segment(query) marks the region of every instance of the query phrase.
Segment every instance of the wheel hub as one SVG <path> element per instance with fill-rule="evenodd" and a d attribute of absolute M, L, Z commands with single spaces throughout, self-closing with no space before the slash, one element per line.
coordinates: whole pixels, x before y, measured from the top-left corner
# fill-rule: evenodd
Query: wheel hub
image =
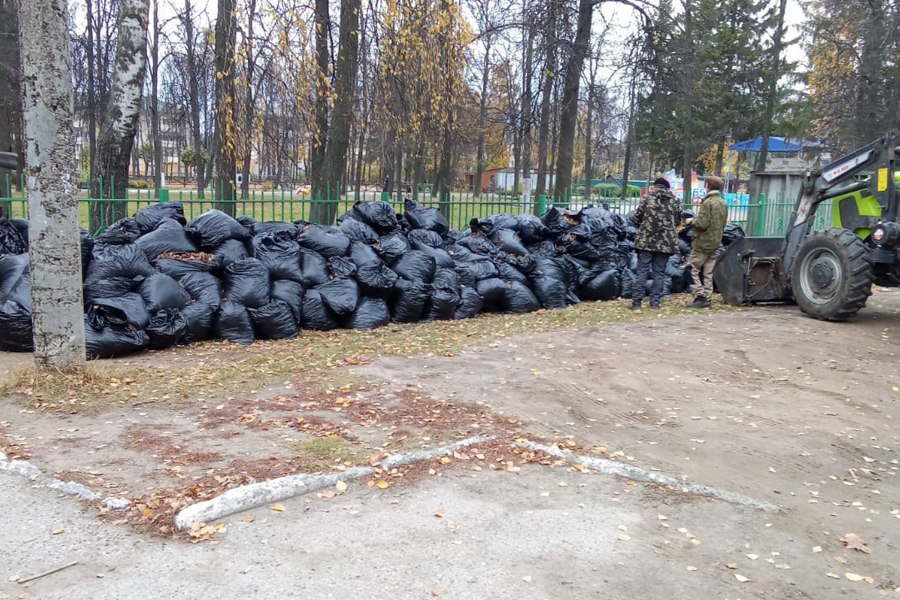
<path fill-rule="evenodd" d="M 829 262 L 820 261 L 815 264 L 812 267 L 811 279 L 814 286 L 819 289 L 826 289 L 834 282 L 835 276 L 835 270 Z"/>

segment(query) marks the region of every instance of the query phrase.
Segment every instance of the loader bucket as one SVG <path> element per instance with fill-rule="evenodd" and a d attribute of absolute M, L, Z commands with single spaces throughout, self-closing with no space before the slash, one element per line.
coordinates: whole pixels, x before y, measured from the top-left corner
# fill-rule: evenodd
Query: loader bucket
<path fill-rule="evenodd" d="M 744 305 L 765 302 L 783 302 L 792 300 L 790 287 L 785 284 L 786 279 L 782 271 L 782 257 L 784 246 L 784 237 L 762 238 L 748 237 L 734 241 L 717 261 L 714 272 L 714 281 L 727 305 Z"/>

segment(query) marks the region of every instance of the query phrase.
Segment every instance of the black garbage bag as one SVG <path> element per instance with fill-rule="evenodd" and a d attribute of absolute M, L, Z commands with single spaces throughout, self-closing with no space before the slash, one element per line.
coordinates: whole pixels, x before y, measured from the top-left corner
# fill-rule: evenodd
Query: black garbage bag
<path fill-rule="evenodd" d="M 421 281 L 411 281 L 400 277 L 395 285 L 393 302 L 391 306 L 391 321 L 398 323 L 411 323 L 420 321 L 429 297 L 429 286 Z"/>
<path fill-rule="evenodd" d="M 398 275 L 377 258 L 373 261 L 359 266 L 356 273 L 356 279 L 359 285 L 361 293 L 367 296 L 381 298 L 389 298 L 398 279 Z"/>
<path fill-rule="evenodd" d="M 182 276 L 178 282 L 190 296 L 191 301 L 202 303 L 214 308 L 218 308 L 221 303 L 222 290 L 221 281 L 216 277 L 210 273 L 198 272 L 193 272 Z"/>
<path fill-rule="evenodd" d="M 530 288 L 524 283 L 517 281 L 507 281 L 506 306 L 504 312 L 514 314 L 528 313 L 540 309 L 541 305 Z"/>
<path fill-rule="evenodd" d="M 567 220 L 565 216 L 561 210 L 555 207 L 551 207 L 539 218 L 547 229 L 548 235 L 554 237 L 558 237 L 564 234 L 573 227 L 573 223 Z"/>
<path fill-rule="evenodd" d="M 0 351 L 17 352 L 28 352 L 33 351 L 32 317 L 29 303 L 22 303 L 12 300 L 0 300 Z"/>
<path fill-rule="evenodd" d="M 184 226 L 176 220 L 166 219 L 155 229 L 137 239 L 136 243 L 147 256 L 147 260 L 153 261 L 161 254 L 165 254 L 170 252 L 178 254 L 196 252 L 197 248 L 184 232 Z"/>
<path fill-rule="evenodd" d="M 432 281 L 436 268 L 435 259 L 421 251 L 414 250 L 410 250 L 392 265 L 392 269 L 401 277 L 414 281 L 420 281 L 427 284 Z"/>
<path fill-rule="evenodd" d="M 302 304 L 304 293 L 304 289 L 302 285 L 294 281 L 288 280 L 274 280 L 272 284 L 271 296 L 274 301 L 276 299 L 286 303 L 290 307 L 295 319 L 299 322 L 302 315 Z"/>
<path fill-rule="evenodd" d="M 746 237 L 745 233 L 739 225 L 732 223 L 727 223 L 724 229 L 722 239 L 722 245 L 726 247 L 726 248 L 735 241 L 740 239 Z"/>
<path fill-rule="evenodd" d="M 483 310 L 486 312 L 503 312 L 506 306 L 506 300 L 507 287 L 505 282 L 496 277 L 478 281 L 475 288 L 478 293 L 483 299 Z"/>
<path fill-rule="evenodd" d="M 374 247 L 363 243 L 355 241 L 351 243 L 350 258 L 358 267 L 374 262 L 382 262 Z"/>
<path fill-rule="evenodd" d="M 418 246 L 416 249 L 417 252 L 421 252 L 433 259 L 437 268 L 452 268 L 455 266 L 455 262 L 448 252 L 441 248 L 434 248 L 423 244 Z"/>
<path fill-rule="evenodd" d="M 270 280 L 269 271 L 263 263 L 255 258 L 249 258 L 233 263 L 224 269 L 223 289 L 224 297 L 229 300 L 239 302 L 249 308 L 258 308 L 264 305 L 269 301 L 270 287 Z"/>
<path fill-rule="evenodd" d="M 335 257 L 328 260 L 328 266 L 330 278 L 352 278 L 356 277 L 357 271 L 357 266 L 351 259 L 344 257 Z"/>
<path fill-rule="evenodd" d="M 364 222 L 354 219 L 345 219 L 339 226 L 340 230 L 353 242 L 361 242 L 365 244 L 373 244 L 377 242 L 379 237 L 377 232 Z"/>
<path fill-rule="evenodd" d="M 348 255 L 351 239 L 337 228 L 310 224 L 298 229 L 297 240 L 301 247 L 317 252 L 326 258 Z"/>
<path fill-rule="evenodd" d="M 454 314 L 454 319 L 458 320 L 462 319 L 473 318 L 482 312 L 483 304 L 483 299 L 479 293 L 472 287 L 464 286 L 460 290 L 460 301 Z"/>
<path fill-rule="evenodd" d="M 543 275 L 536 278 L 531 281 L 531 288 L 543 308 L 548 309 L 557 309 L 564 308 L 568 305 L 567 298 L 568 287 L 564 281 L 548 276 Z"/>
<path fill-rule="evenodd" d="M 254 229 L 257 222 L 252 216 L 243 215 L 236 218 L 237 221 L 252 235 L 256 233 Z"/>
<path fill-rule="evenodd" d="M 488 256 L 477 254 L 466 247 L 456 244 L 452 244 L 447 249 L 448 254 L 456 261 L 469 262 L 467 261 L 484 260 L 488 258 Z"/>
<path fill-rule="evenodd" d="M 268 269 L 272 279 L 286 279 L 295 281 L 299 283 L 303 283 L 303 272 L 301 264 L 301 252 L 299 244 L 294 240 L 292 234 L 287 231 L 273 233 L 269 232 L 256 234 L 252 241 L 253 256 L 261 261 Z"/>
<path fill-rule="evenodd" d="M 295 236 L 298 228 L 293 224 L 279 221 L 268 221 L 266 222 L 254 222 L 250 228 L 252 235 L 256 235 L 264 233 L 281 234 L 288 233 L 292 239 Z"/>
<path fill-rule="evenodd" d="M 407 237 L 412 246 L 416 249 L 421 249 L 422 246 L 426 246 L 432 248 L 442 248 L 444 245 L 444 241 L 440 234 L 433 231 L 424 229 L 414 229 L 407 234 Z"/>
<path fill-rule="evenodd" d="M 83 277 L 86 276 L 88 265 L 91 259 L 94 245 L 94 240 L 85 229 L 80 229 L 80 248 L 82 272 Z"/>
<path fill-rule="evenodd" d="M 381 201 L 370 201 L 368 202 L 357 202 L 353 207 L 352 212 L 355 219 L 364 223 L 381 235 L 387 234 L 398 229 L 399 225 L 393 207 L 388 203 Z"/>
<path fill-rule="evenodd" d="M 186 344 L 206 340 L 210 338 L 213 325 L 220 303 L 218 303 L 214 306 L 199 302 L 192 302 L 185 307 L 180 313 L 186 324 L 186 330 L 179 343 Z"/>
<path fill-rule="evenodd" d="M 219 247 L 224 242 L 231 239 L 245 241 L 250 238 L 250 233 L 241 223 L 225 213 L 217 209 L 213 209 L 202 214 L 185 225 L 185 232 L 204 250 L 212 251 Z"/>
<path fill-rule="evenodd" d="M 383 298 L 362 297 L 357 308 L 344 322 L 345 328 L 369 330 L 389 324 L 391 320 L 391 316 L 387 302 Z"/>
<path fill-rule="evenodd" d="M 569 240 L 564 243 L 565 253 L 572 257 L 588 263 L 594 263 L 603 259 L 601 252 L 592 244 L 588 241 L 583 241 L 580 239 L 577 238 Z"/>
<path fill-rule="evenodd" d="M 461 284 L 474 287 L 478 281 L 498 277 L 499 273 L 497 263 L 488 259 L 483 259 L 466 262 L 456 262 L 455 270 L 460 276 Z"/>
<path fill-rule="evenodd" d="M 498 277 L 504 280 L 509 280 L 518 281 L 522 283 L 528 283 L 528 277 L 512 265 L 506 262 L 501 261 L 497 261 L 496 264 L 498 272 Z"/>
<path fill-rule="evenodd" d="M 425 320 L 453 320 L 460 301 L 460 279 L 458 274 L 450 269 L 439 269 L 435 274 L 432 284 L 431 295 L 425 311 Z"/>
<path fill-rule="evenodd" d="M 602 207 L 592 206 L 580 210 L 580 221 L 587 224 L 593 232 L 600 232 L 610 228 L 615 230 L 616 224 L 610 211 Z"/>
<path fill-rule="evenodd" d="M 287 303 L 281 300 L 275 299 L 258 309 L 248 309 L 252 320 L 256 337 L 260 339 L 291 339 L 298 336 L 298 325 L 292 309 Z"/>
<path fill-rule="evenodd" d="M 164 349 L 175 345 L 183 338 L 188 328 L 188 323 L 182 315 L 180 310 L 174 309 L 167 309 L 163 310 L 159 310 L 152 314 L 148 325 L 145 330 L 149 339 L 149 347 L 152 349 Z"/>
<path fill-rule="evenodd" d="M 631 299 L 633 295 L 633 291 L 635 278 L 635 273 L 629 269 L 620 270 L 621 298 Z"/>
<path fill-rule="evenodd" d="M 305 288 L 309 288 L 326 283 L 329 278 L 328 264 L 325 258 L 317 252 L 310 250 L 304 250 L 301 252 L 302 260 L 303 284 Z"/>
<path fill-rule="evenodd" d="M 216 258 L 218 267 L 223 269 L 231 264 L 245 259 L 252 255 L 248 250 L 245 242 L 241 240 L 230 239 L 225 241 L 214 250 L 212 255 Z"/>
<path fill-rule="evenodd" d="M 5 217 L 0 217 L 0 255 L 9 254 L 21 255 L 27 252 L 27 242 L 22 237 L 19 231 L 11 221 Z"/>
<path fill-rule="evenodd" d="M 168 254 L 160 256 L 156 261 L 156 266 L 159 271 L 168 275 L 179 281 L 188 274 L 195 273 L 204 273 L 208 274 L 218 272 L 220 267 L 220 263 L 214 255 L 206 253 L 192 253 L 190 254 Z"/>
<path fill-rule="evenodd" d="M 477 254 L 482 255 L 489 255 L 495 253 L 497 249 L 493 242 L 489 239 L 481 235 L 469 235 L 458 240 L 457 245 L 464 247 Z"/>
<path fill-rule="evenodd" d="M 589 301 L 604 300 L 612 300 L 620 296 L 621 288 L 621 282 L 619 274 L 616 270 L 607 270 L 599 272 L 595 276 L 592 272 L 590 277 L 583 279 L 578 287 L 578 295 L 580 299 Z"/>
<path fill-rule="evenodd" d="M 180 202 L 164 202 L 149 205 L 138 210 L 133 217 L 136 224 L 141 232 L 146 233 L 153 231 L 165 220 L 173 220 L 183 227 L 186 223 L 183 207 Z"/>
<path fill-rule="evenodd" d="M 346 315 L 354 311 L 359 302 L 359 289 L 358 284 L 354 280 L 347 278 L 338 278 L 330 281 L 315 288 L 319 293 L 324 303 L 337 315 Z"/>
<path fill-rule="evenodd" d="M 217 312 L 213 329 L 213 335 L 215 339 L 223 339 L 234 343 L 246 345 L 252 344 L 255 338 L 252 320 L 249 311 L 242 303 L 236 301 L 224 300 Z"/>
<path fill-rule="evenodd" d="M 381 258 L 388 264 L 392 264 L 410 251 L 411 246 L 406 237 L 400 232 L 381 236 L 379 243 L 375 248 Z"/>
<path fill-rule="evenodd" d="M 115 245 L 128 244 L 132 243 L 140 236 L 142 232 L 133 218 L 123 218 L 107 227 L 99 237 L 99 241 L 106 245 Z"/>
<path fill-rule="evenodd" d="M 404 204 L 405 206 L 405 217 L 409 225 L 413 229 L 419 229 L 432 231 L 440 235 L 446 234 L 449 230 L 449 226 L 445 217 L 437 208 L 422 208 L 415 202 L 411 200 L 406 200 Z"/>
<path fill-rule="evenodd" d="M 517 215 L 506 213 L 493 215 L 481 219 L 473 218 L 470 222 L 470 227 L 473 232 L 480 232 L 486 236 L 490 237 L 497 231 L 504 229 L 508 229 L 515 230 L 518 225 Z"/>
<path fill-rule="evenodd" d="M 135 244 L 123 244 L 121 245 L 107 245 L 99 248 L 95 246 L 93 259 L 89 264 L 84 283 L 84 298 L 86 302 L 101 298 L 114 298 L 136 290 L 143 280 L 152 275 L 154 271 L 140 247 Z"/>
<path fill-rule="evenodd" d="M 690 291 L 691 281 L 691 267 L 685 264 L 684 260 L 680 254 L 674 254 L 669 259 L 665 273 L 670 281 L 669 285 L 671 293 L 682 293 Z"/>
<path fill-rule="evenodd" d="M 691 244 L 687 242 L 683 239 L 679 238 L 678 243 L 679 252 L 682 256 L 687 257 L 691 256 L 692 251 Z"/>
<path fill-rule="evenodd" d="M 27 248 L 29 241 L 29 227 L 27 219 L 19 219 L 15 218 L 9 220 L 10 222 L 18 231 Z"/>
<path fill-rule="evenodd" d="M 340 325 L 335 314 L 328 308 L 321 295 L 316 289 L 306 291 L 303 298 L 303 304 L 301 324 L 302 329 L 325 331 L 333 330 L 341 326 Z"/>
<path fill-rule="evenodd" d="M 150 315 L 142 297 L 136 293 L 126 293 L 119 296 L 92 300 L 88 306 L 87 314 L 90 321 L 94 323 L 95 328 L 101 328 L 108 324 L 121 326 L 130 325 L 137 329 L 145 329 L 149 323 Z"/>
<path fill-rule="evenodd" d="M 514 228 L 523 242 L 527 244 L 533 244 L 538 243 L 550 236 L 550 232 L 544 223 L 537 216 L 530 214 L 521 214 L 516 216 L 517 226 Z"/>
<path fill-rule="evenodd" d="M 149 345 L 149 337 L 145 331 L 128 325 L 105 324 L 98 327 L 90 323 L 88 318 L 85 324 L 85 347 L 87 357 L 92 359 L 107 358 L 112 358 L 140 351 Z"/>
<path fill-rule="evenodd" d="M 192 298 L 180 283 L 168 275 L 161 273 L 156 273 L 143 281 L 138 288 L 138 292 L 143 299 L 147 309 L 151 314 L 160 310 L 171 309 L 182 310 Z"/>
<path fill-rule="evenodd" d="M 29 280 L 29 254 L 8 254 L 6 255 L 0 255 L 0 301 L 4 301 L 23 284 L 23 280 Z"/>

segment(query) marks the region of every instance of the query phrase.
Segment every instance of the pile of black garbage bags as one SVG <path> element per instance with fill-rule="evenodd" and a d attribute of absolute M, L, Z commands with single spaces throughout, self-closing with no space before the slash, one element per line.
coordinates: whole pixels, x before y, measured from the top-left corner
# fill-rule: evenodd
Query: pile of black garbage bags
<path fill-rule="evenodd" d="M 147 348 L 157 349 L 215 338 L 248 345 L 256 339 L 296 338 L 300 330 L 371 329 L 389 324 L 472 318 L 484 312 L 525 313 L 541 309 L 560 309 L 579 302 L 631 297 L 636 263 L 632 242 L 637 232 L 634 221 L 598 206 L 567 212 L 553 207 L 542 216 L 503 214 L 472 220 L 468 231 L 451 230 L 441 212 L 407 201 L 403 214 L 396 214 L 388 202 L 359 202 L 332 227 L 307 223 L 258 222 L 248 217 L 235 218 L 213 209 L 187 223 L 180 202 L 153 204 L 110 226 L 95 239 L 82 230 L 81 249 L 87 351 L 90 357 L 112 357 Z M 27 351 L 32 349 L 27 222 L 0 219 L 0 350 Z M 665 284 L 667 294 L 686 291 L 691 273 L 683 267 L 689 254 L 690 229 L 682 232 L 681 252 L 670 259 Z M 726 237 L 744 236 L 734 226 Z"/>

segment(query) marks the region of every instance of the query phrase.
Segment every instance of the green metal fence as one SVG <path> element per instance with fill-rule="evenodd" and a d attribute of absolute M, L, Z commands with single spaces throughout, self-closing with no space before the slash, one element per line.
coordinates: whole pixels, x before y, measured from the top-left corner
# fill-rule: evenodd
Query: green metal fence
<path fill-rule="evenodd" d="M 294 193 L 285 189 L 273 191 L 251 190 L 246 199 L 219 200 L 214 198 L 211 189 L 201 199 L 195 190 L 184 189 L 142 190 L 130 189 L 122 199 L 88 198 L 86 190 L 80 193 L 80 225 L 96 235 L 117 219 L 132 215 L 142 207 L 158 202 L 177 201 L 182 203 L 186 218 L 190 220 L 213 208 L 219 208 L 236 217 L 247 215 L 259 221 L 331 221 L 351 208 L 356 201 L 386 199 L 399 212 L 403 212 L 403 203 L 394 195 L 388 198 L 381 192 L 374 190 L 351 191 L 338 198 L 320 199 Z M 615 198 L 570 194 L 563 200 L 554 200 L 541 196 L 526 202 L 517 194 L 486 193 L 476 196 L 469 192 L 453 192 L 444 201 L 427 193 L 420 193 L 417 200 L 420 206 L 440 208 L 452 228 L 465 229 L 472 218 L 479 218 L 498 213 L 530 213 L 539 215 L 552 206 L 576 209 L 592 204 L 606 206 L 614 213 L 625 215 L 637 208 L 639 198 Z M 784 198 L 768 198 L 762 196 L 755 201 L 729 203 L 729 220 L 742 226 L 749 236 L 783 236 L 795 203 Z M 27 218 L 27 200 L 23 191 L 14 190 L 8 177 L 0 183 L 0 214 L 14 218 Z M 831 203 L 824 203 L 818 210 L 814 229 L 823 229 L 831 226 Z"/>

